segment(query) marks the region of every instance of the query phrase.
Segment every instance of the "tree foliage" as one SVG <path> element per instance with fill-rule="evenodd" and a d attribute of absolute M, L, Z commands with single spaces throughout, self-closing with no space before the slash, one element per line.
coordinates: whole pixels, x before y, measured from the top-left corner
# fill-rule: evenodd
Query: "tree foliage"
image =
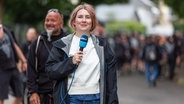
<path fill-rule="evenodd" d="M 64 11 L 65 10 L 64 14 L 68 12 L 65 11 L 71 10 L 72 6 L 67 0 L 34 0 L 6 0 L 4 3 L 4 10 L 7 10 L 5 11 L 3 16 L 5 20 L 5 21 L 9 22 L 8 21 L 15 23 L 24 24 L 29 24 L 34 25 L 38 23 L 44 19 L 46 14 L 49 9 L 53 8 L 57 8 Z"/>
<path fill-rule="evenodd" d="M 65 18 L 65 22 L 68 20 L 71 12 L 75 6 L 71 4 L 70 0 L 0 0 L 0 16 L 1 14 L 0 18 L 3 18 L 3 22 L 5 22 L 8 24 L 18 23 L 19 24 L 25 24 L 36 25 L 44 20 L 46 14 L 49 8 L 58 8 L 64 14 Z M 166 4 L 170 6 L 173 10 L 175 14 L 182 18 L 184 17 L 183 9 L 184 11 L 184 1 L 180 0 L 165 0 Z M 101 4 L 105 4 L 122 3 L 126 3 L 130 0 L 78 0 L 81 2 L 86 2 L 91 4 L 95 6 Z M 153 0 L 154 2 L 158 2 L 158 0 Z"/>
<path fill-rule="evenodd" d="M 26 24 L 35 25 L 39 23 L 41 20 L 42 22 L 47 12 L 50 8 L 56 8 L 60 9 L 62 13 L 63 13 L 65 17 L 65 21 L 67 21 L 69 18 L 71 12 L 75 5 L 72 5 L 70 1 L 71 0 L 1 0 L 3 7 L 0 8 L 2 10 L 6 10 L 4 11 L 3 11 L 3 15 L 2 17 L 4 22 L 5 22 L 8 24 L 15 23 L 22 24 Z M 91 4 L 95 6 L 96 5 L 103 3 L 109 4 L 113 3 L 129 1 L 127 0 L 78 0 L 81 2 L 86 2 Z"/>
<path fill-rule="evenodd" d="M 172 8 L 173 11 L 172 12 L 180 18 L 184 18 L 184 12 L 183 14 L 184 8 L 184 1 L 182 0 L 164 0 L 164 1 L 166 4 L 167 5 Z M 160 0 L 154 0 L 152 1 L 158 4 L 158 1 Z"/>
<path fill-rule="evenodd" d="M 174 13 L 178 15 L 180 18 L 184 18 L 184 12 L 183 14 L 184 10 L 184 1 L 182 0 L 165 0 L 166 4 L 167 4 L 171 7 L 172 7 Z"/>
<path fill-rule="evenodd" d="M 124 3 L 130 1 L 128 0 L 81 0 L 82 2 L 86 2 L 94 5 L 103 4 L 103 3 L 107 4 L 120 3 Z"/>

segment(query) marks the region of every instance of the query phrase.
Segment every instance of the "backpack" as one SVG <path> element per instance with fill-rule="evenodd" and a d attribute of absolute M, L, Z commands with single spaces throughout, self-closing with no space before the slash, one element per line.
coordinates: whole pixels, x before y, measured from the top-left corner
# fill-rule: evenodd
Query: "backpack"
<path fill-rule="evenodd" d="M 157 57 L 156 56 L 156 47 L 153 45 L 149 46 L 147 46 L 145 50 L 145 59 L 149 61 L 155 61 Z"/>
<path fill-rule="evenodd" d="M 37 56 L 38 52 L 38 48 L 40 43 L 41 37 L 43 40 L 44 46 L 45 46 L 49 53 L 50 53 L 50 50 L 46 43 L 44 39 L 41 35 L 39 35 L 37 41 L 35 51 L 35 56 L 36 54 L 35 59 L 35 69 L 37 73 L 38 71 L 38 58 Z"/>

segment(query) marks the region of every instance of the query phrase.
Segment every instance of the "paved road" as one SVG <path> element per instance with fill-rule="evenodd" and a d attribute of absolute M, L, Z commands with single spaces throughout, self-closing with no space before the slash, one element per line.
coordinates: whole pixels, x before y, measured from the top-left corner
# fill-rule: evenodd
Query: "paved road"
<path fill-rule="evenodd" d="M 177 84 L 176 83 L 167 81 L 163 79 L 158 81 L 157 87 L 155 88 L 149 88 L 146 83 L 144 75 L 137 74 L 134 74 L 130 75 L 122 76 L 118 77 L 118 92 L 120 104 L 183 104 L 184 102 L 184 87 L 180 86 Z M 12 97 L 10 97 L 10 99 L 5 101 L 5 104 L 12 104 Z"/>
<path fill-rule="evenodd" d="M 136 74 L 132 74 L 134 75 L 126 76 L 120 76 L 118 79 L 118 91 L 120 104 L 183 104 L 184 102 L 184 87 L 180 86 L 177 84 L 176 83 L 167 81 L 168 80 L 161 79 L 158 81 L 157 86 L 156 88 L 149 88 L 146 83 L 144 75 Z"/>

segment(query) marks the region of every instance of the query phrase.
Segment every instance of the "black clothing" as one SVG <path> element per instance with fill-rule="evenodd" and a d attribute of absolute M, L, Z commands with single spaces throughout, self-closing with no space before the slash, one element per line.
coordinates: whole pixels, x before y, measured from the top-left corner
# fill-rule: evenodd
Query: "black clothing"
<path fill-rule="evenodd" d="M 66 35 L 62 30 L 61 31 L 60 35 L 56 36 L 51 36 L 51 41 L 48 41 L 47 38 L 47 33 L 45 32 L 41 34 L 41 36 L 39 44 L 37 53 L 38 63 L 38 70 L 35 69 L 35 63 L 36 57 L 35 50 L 37 42 L 37 40 L 36 40 L 31 43 L 29 56 L 28 57 L 28 68 L 27 79 L 28 93 L 30 94 L 34 93 L 43 94 L 48 93 L 52 93 L 53 85 L 53 81 L 49 79 L 47 73 L 45 71 L 45 65 L 47 58 L 49 54 L 49 52 L 46 46 L 44 45 L 46 44 L 48 46 L 49 50 L 52 48 L 52 42 L 59 39 L 64 36 Z M 45 44 L 44 43 L 45 41 Z"/>
<path fill-rule="evenodd" d="M 23 96 L 22 89 L 22 82 L 20 78 L 20 75 L 17 68 L 18 54 L 17 56 L 16 50 L 14 46 L 15 42 L 13 37 L 11 33 L 5 26 L 3 30 L 4 31 L 4 35 L 2 39 L 0 41 L 0 99 L 3 100 L 8 98 L 8 95 L 9 87 L 11 87 L 13 94 L 14 97 L 21 97 Z"/>
<path fill-rule="evenodd" d="M 23 53 L 27 60 L 28 58 L 29 52 L 31 44 L 31 41 L 25 40 L 27 41 L 24 41 L 21 47 Z M 27 94 L 27 86 L 26 82 L 27 84 L 27 79 L 26 75 L 27 71 L 25 71 L 21 73 L 21 77 L 23 82 L 23 91 L 24 95 Z M 27 98 L 27 102 L 24 101 L 24 98 L 23 100 L 23 104 L 31 104 L 29 102 L 29 98 Z"/>
<path fill-rule="evenodd" d="M 168 61 L 169 70 L 168 73 L 169 71 L 168 76 L 169 80 L 173 80 L 173 79 L 175 76 L 175 71 L 176 63 L 176 59 L 179 55 L 180 53 L 180 49 L 178 45 L 177 44 L 177 40 L 174 40 L 174 42 L 169 42 L 168 40 L 168 43 L 172 46 L 173 44 L 173 50 L 171 52 L 167 51 L 168 53 L 167 61 Z"/>
<path fill-rule="evenodd" d="M 122 43 L 120 43 L 116 42 L 115 45 L 114 50 L 117 61 L 117 65 L 116 63 L 117 67 L 117 70 L 121 70 L 122 67 L 125 62 L 126 58 L 125 60 L 125 53 L 124 55 L 125 51 L 125 48 Z"/>
<path fill-rule="evenodd" d="M 4 28 L 4 36 L 0 43 L 0 58 L 1 56 L 0 60 L 1 58 L 0 63 L 0 70 L 6 70 L 15 68 L 18 66 L 16 65 L 18 58 L 17 53 L 16 53 L 14 45 L 14 40 L 12 36 L 12 35 L 7 28 Z"/>
<path fill-rule="evenodd" d="M 11 88 L 12 94 L 10 95 L 13 95 L 15 97 L 23 97 L 23 91 L 22 89 L 23 87 L 21 78 L 17 68 L 12 68 L 14 69 L 4 70 L 0 70 L 0 97 L 1 101 L 3 99 L 7 99 L 8 97 L 9 92 L 9 88 Z"/>
<path fill-rule="evenodd" d="M 41 101 L 39 101 L 43 103 L 41 104 L 53 104 L 53 96 L 50 94 L 39 94 L 40 98 Z"/>
<path fill-rule="evenodd" d="M 142 57 L 142 60 L 143 58 L 146 62 L 153 63 L 158 63 L 160 61 L 162 57 L 161 52 L 158 46 L 154 43 L 147 43 L 143 48 L 143 53 L 141 57 Z M 149 53 L 153 53 L 149 50 L 152 49 L 153 49 L 154 59 L 150 59 L 150 55 L 152 55 Z"/>
<path fill-rule="evenodd" d="M 22 45 L 21 49 L 22 49 L 23 54 L 25 55 L 26 59 L 28 58 L 28 54 L 30 49 L 31 42 L 26 40 Z"/>

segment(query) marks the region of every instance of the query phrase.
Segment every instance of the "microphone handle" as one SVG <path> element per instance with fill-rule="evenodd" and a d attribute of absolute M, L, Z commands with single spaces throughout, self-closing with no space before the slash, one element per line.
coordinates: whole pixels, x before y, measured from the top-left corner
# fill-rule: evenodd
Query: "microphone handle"
<path fill-rule="evenodd" d="M 78 50 L 83 51 L 83 47 L 79 47 L 81 48 Z"/>

